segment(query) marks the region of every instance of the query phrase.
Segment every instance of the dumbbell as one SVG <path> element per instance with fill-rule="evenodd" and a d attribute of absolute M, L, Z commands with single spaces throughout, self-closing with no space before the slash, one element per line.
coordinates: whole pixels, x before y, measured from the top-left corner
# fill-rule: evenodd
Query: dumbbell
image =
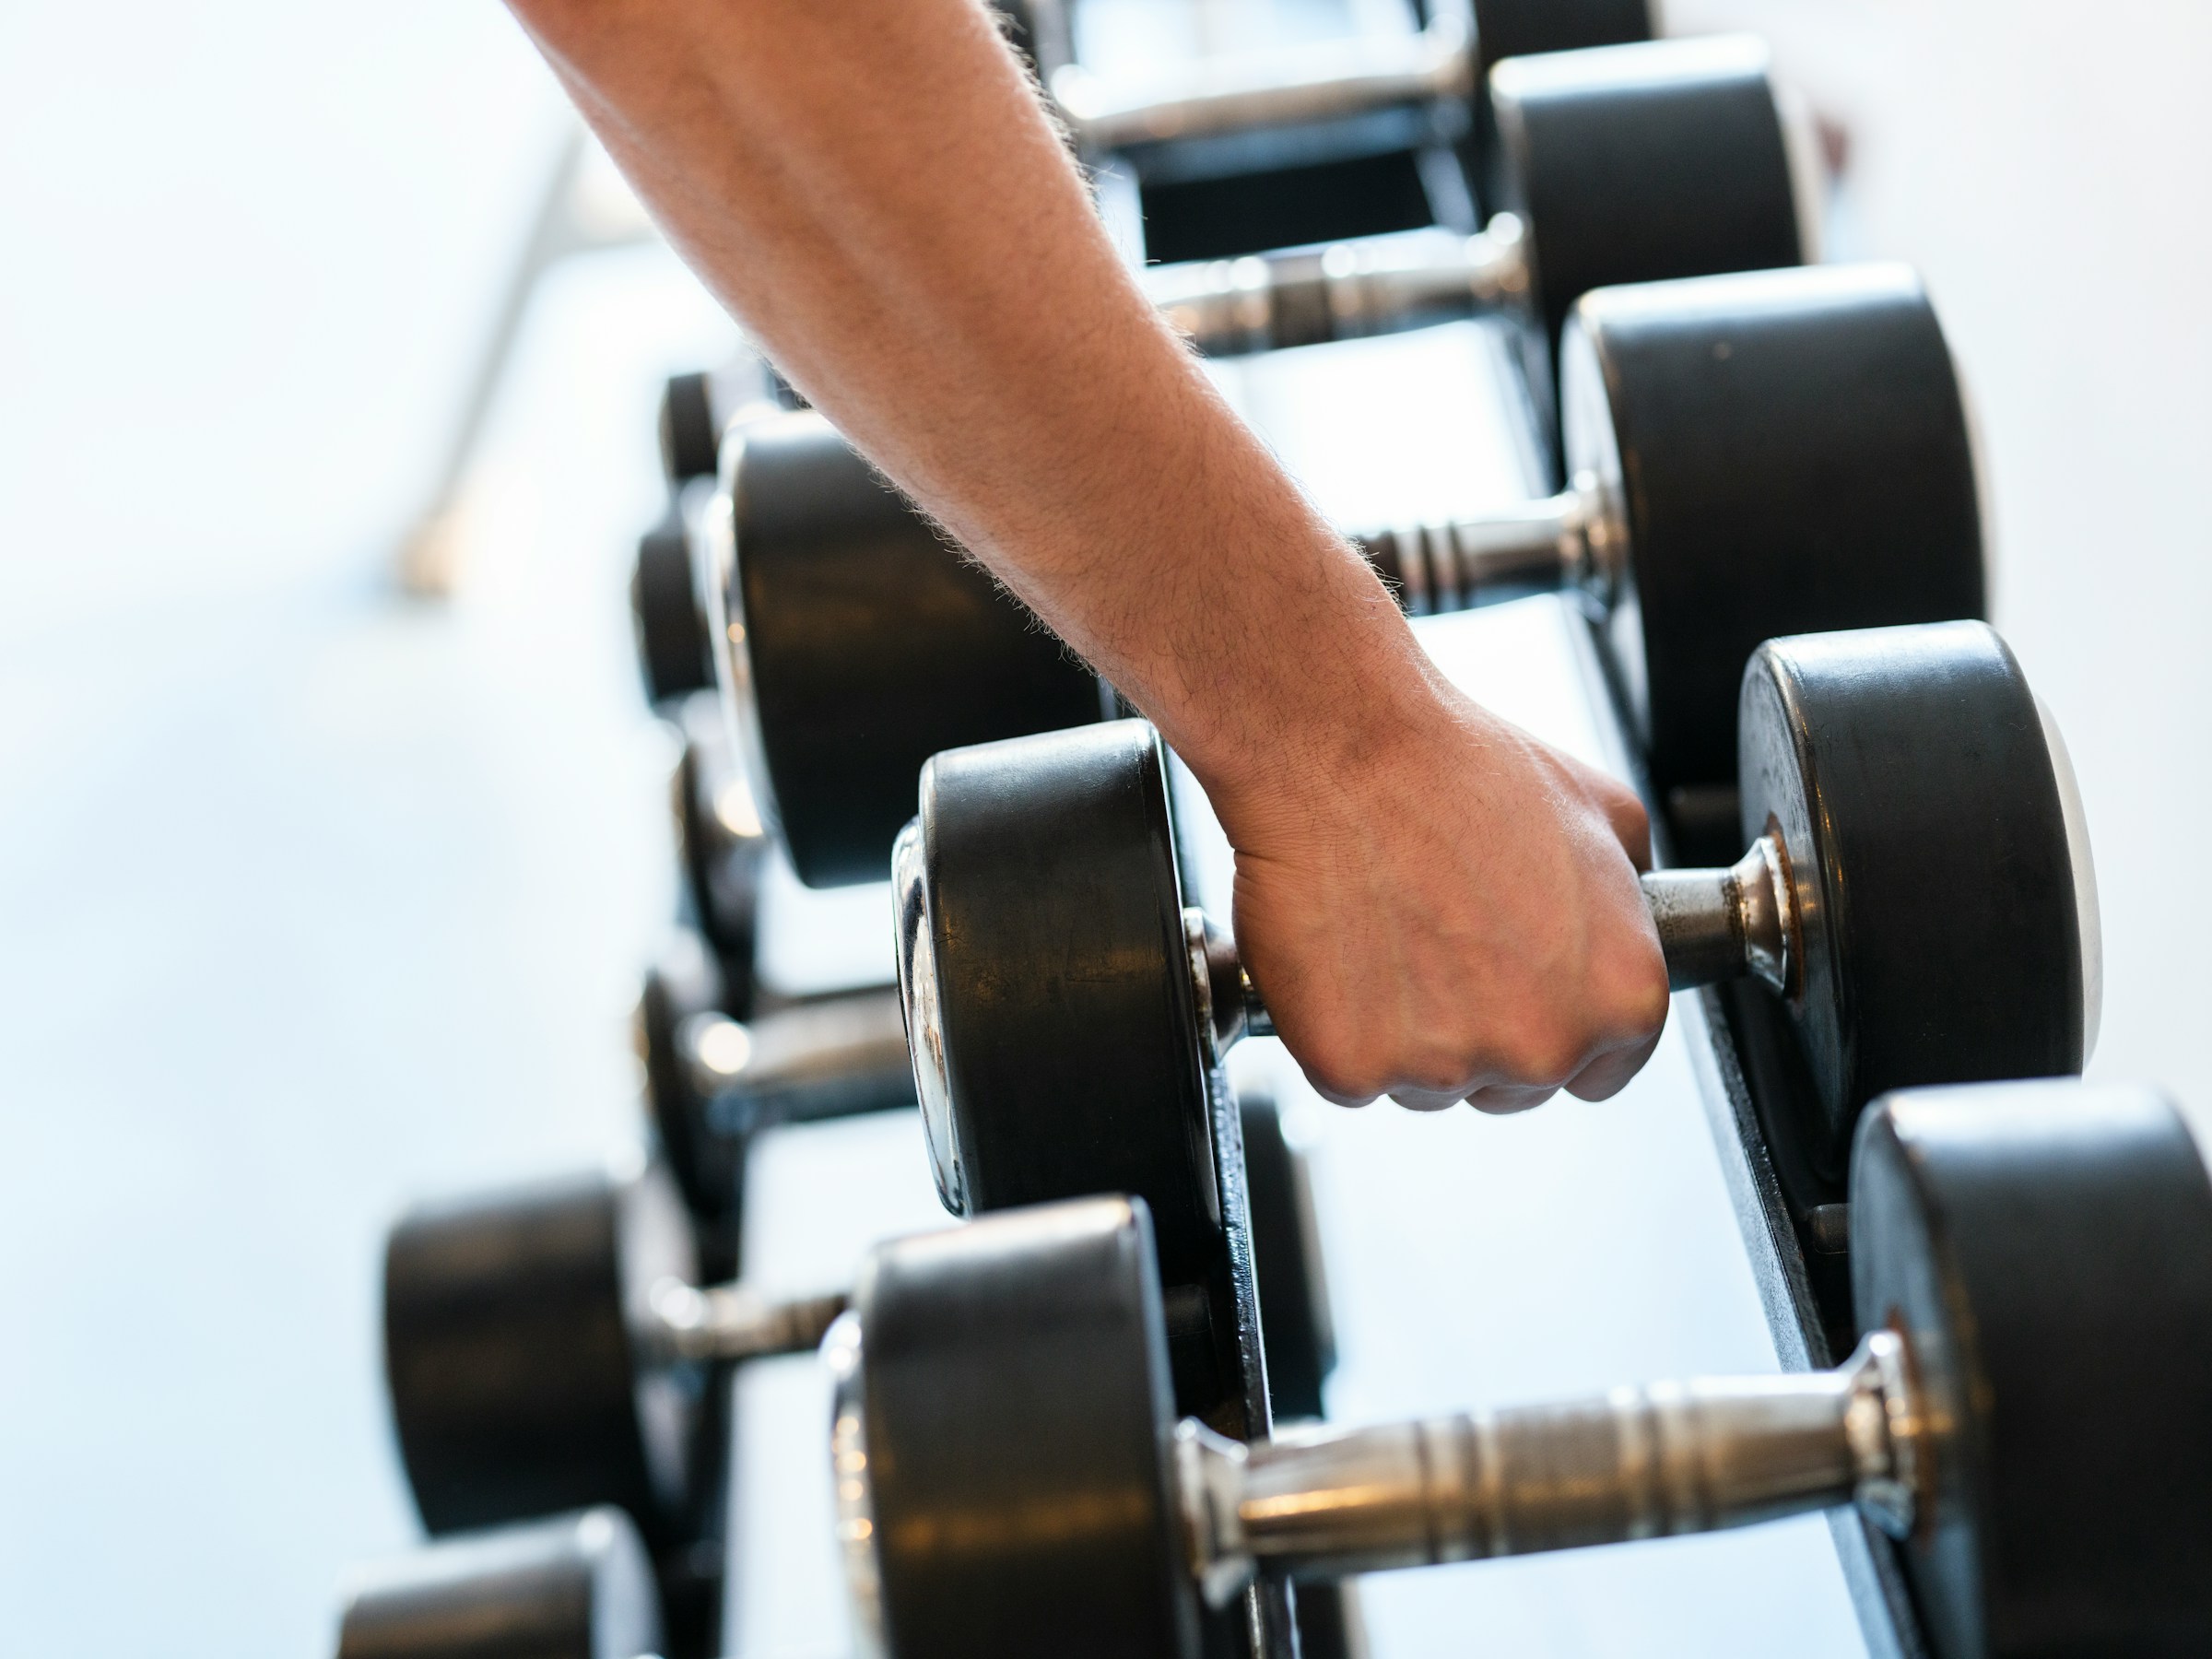
<path fill-rule="evenodd" d="M 739 1009 L 747 1006 L 752 988 L 761 865 L 769 851 L 768 833 L 747 770 L 734 753 L 721 699 L 712 692 L 695 692 L 666 707 L 668 721 L 678 739 L 677 759 L 669 779 L 672 827 L 681 877 L 679 917 L 694 925 L 713 946 Z"/>
<path fill-rule="evenodd" d="M 638 1041 L 656 1135 L 695 1223 L 700 1271 L 711 1278 L 735 1275 L 746 1153 L 752 1136 L 770 1127 L 913 1106 L 915 1090 L 900 994 L 891 986 L 799 1003 L 740 1022 L 722 1012 L 712 998 L 704 952 L 677 936 L 650 976 L 638 1012 Z M 1260 1264 L 1258 1295 L 1273 1410 L 1286 1418 L 1322 1416 L 1322 1384 L 1335 1362 L 1333 1327 L 1305 1159 L 1287 1140 L 1273 1100 L 1255 1095 L 1240 1102 L 1253 1251 Z"/>
<path fill-rule="evenodd" d="M 1840 1178 L 1856 1119 L 1868 1100 L 1900 1086 L 2077 1073 L 2094 1034 L 2099 974 L 2093 877 L 2068 761 L 2009 650 L 1986 624 L 1965 622 L 1789 638 L 1762 645 L 1741 677 L 1742 858 L 1727 868 L 1659 870 L 1643 888 L 1676 988 L 1747 978 L 1771 992 L 1816 1086 L 1803 1113 L 1768 1124 L 1769 1139 L 1790 1142 L 1779 1163 Z M 1131 1192 L 1148 1202 L 1164 1262 L 1201 1256 L 1216 1230 L 1206 1130 L 1222 1054 L 1239 1037 L 1272 1029 L 1228 935 L 1184 901 L 1161 749 L 1147 724 L 1125 721 L 947 752 L 923 771 L 919 811 L 894 852 L 899 964 L 916 1083 L 940 1196 L 959 1215 L 1102 1192 Z"/>
<path fill-rule="evenodd" d="M 846 1302 L 841 1294 L 770 1300 L 736 1283 L 702 1288 L 689 1230 L 673 1181 L 656 1165 L 633 1177 L 589 1175 L 419 1206 L 396 1224 L 386 1243 L 383 1292 L 386 1372 L 402 1460 L 426 1526 L 436 1535 L 591 1504 L 618 1504 L 658 1547 L 672 1547 L 712 1529 L 723 1399 L 710 1381 L 715 1368 L 810 1349 Z M 1266 1347 L 1286 1381 L 1285 1416 L 1319 1416 L 1321 1384 L 1335 1357 L 1304 1175 L 1269 1106 L 1252 1102 L 1242 1115 L 1256 1135 L 1253 1164 L 1265 1182 L 1259 1238 L 1281 1252 L 1259 1269 L 1277 1326 Z"/>
<path fill-rule="evenodd" d="M 447 1539 L 359 1573 L 344 1595 L 336 1659 L 634 1659 L 665 1653 L 664 1619 L 651 1559 L 634 1525 L 619 1509 L 602 1507 L 554 1518 Z"/>
<path fill-rule="evenodd" d="M 1426 106 L 1446 115 L 1446 135 L 1481 139 L 1488 125 L 1491 68 L 1510 58 L 1650 40 L 1653 26 L 1647 0 L 1475 0 L 1470 8 L 1441 7 L 1418 34 L 1201 59 L 1178 75 L 1155 76 L 1137 88 L 1118 88 L 1075 63 L 1064 7 L 1054 0 L 1030 0 L 1015 10 L 1055 113 L 1081 149 L 1095 155 L 1267 130 L 1310 128 L 1398 108 Z"/>
<path fill-rule="evenodd" d="M 714 686 L 713 672 L 695 599 L 691 562 L 700 520 L 713 493 L 722 438 L 728 427 L 769 412 L 804 408 L 806 405 L 766 360 L 746 348 L 718 370 L 677 374 L 665 381 L 657 411 L 656 436 L 670 501 L 663 517 L 641 537 L 630 582 L 630 607 L 647 700 L 658 705 Z"/>
<path fill-rule="evenodd" d="M 1815 254 L 1789 124 L 1783 121 L 1764 44 L 1750 36 L 1735 36 L 1612 46 L 1514 60 L 1493 76 L 1505 210 L 1474 236 L 1434 228 L 1281 253 L 1151 267 L 1141 273 L 1144 288 L 1177 327 L 1209 355 L 1294 347 L 1501 309 L 1527 317 L 1546 343 L 1556 343 L 1575 300 L 1594 288 L 1798 265 Z"/>
<path fill-rule="evenodd" d="M 1475 519 L 1363 530 L 1356 539 L 1414 611 L 1447 609 L 1551 587 L 1578 592 L 1602 618 L 1608 653 L 1657 794 L 1734 782 L 1735 685 L 1754 646 L 1776 635 L 1979 616 L 1984 605 L 1983 534 L 1974 457 L 1959 383 L 1940 325 L 1917 277 L 1900 266 L 1810 267 L 1599 290 L 1581 301 L 1562 354 L 1568 488 L 1558 496 Z M 715 609 L 719 672 L 747 736 L 755 797 L 811 886 L 879 879 L 922 761 L 941 749 L 1083 724 L 1105 715 L 1096 680 L 813 415 L 749 427 L 732 459 L 732 495 L 712 524 L 701 597 Z"/>
<path fill-rule="evenodd" d="M 1150 1226 L 1140 1201 L 1100 1197 L 1013 1212 L 876 1251 L 824 1347 L 837 1380 L 832 1453 L 855 1621 L 894 1659 L 978 1659 L 1069 1651 L 1197 1655 L 1201 1616 L 1253 1582 L 1312 1579 L 1686 1534 L 1851 1506 L 1894 1546 L 1930 1649 L 1944 1659 L 2070 1653 L 2184 1653 L 2212 1650 L 2212 1185 L 2180 1114 L 2153 1090 L 2013 1083 L 1901 1093 L 1870 1110 L 1855 1135 L 1850 1222 L 1858 1350 L 1827 1371 L 1642 1384 L 1598 1396 L 1234 1445 L 1169 1412 Z"/>
<path fill-rule="evenodd" d="M 705 633 L 695 594 L 692 549 L 714 495 L 713 473 L 710 472 L 677 482 L 664 517 L 640 537 L 629 586 L 630 612 L 641 675 L 647 700 L 658 708 L 714 686 L 712 643 Z"/>
<path fill-rule="evenodd" d="M 899 999 L 894 987 L 868 988 L 784 1005 L 742 1020 L 732 1018 L 698 970 L 707 958 L 694 939 L 676 934 L 649 973 L 637 1012 L 635 1032 L 655 1135 L 697 1225 L 701 1272 L 712 1278 L 735 1274 L 746 1159 L 754 1136 L 772 1127 L 913 1106 L 914 1095 Z"/>
<path fill-rule="evenodd" d="M 594 1174 L 416 1207 L 393 1229 L 384 1255 L 383 1321 L 387 1380 L 402 1460 L 426 1528 L 436 1535 L 590 1505 L 613 1504 L 627 1512 L 655 1547 L 673 1547 L 712 1530 L 724 1403 L 712 1374 L 742 1360 L 810 1350 L 844 1303 L 842 1295 L 772 1300 L 735 1284 L 701 1288 L 688 1221 L 673 1181 L 656 1165 L 629 1178 Z"/>

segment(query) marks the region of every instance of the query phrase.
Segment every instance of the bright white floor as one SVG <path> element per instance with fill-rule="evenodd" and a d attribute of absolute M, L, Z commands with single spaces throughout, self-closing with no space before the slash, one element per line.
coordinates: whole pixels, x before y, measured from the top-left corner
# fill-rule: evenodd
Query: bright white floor
<path fill-rule="evenodd" d="M 638 958 L 665 901 L 651 735 L 638 721 L 619 604 L 625 545 L 655 503 L 647 427 L 654 380 L 728 337 L 687 279 L 649 251 L 580 264 L 546 290 L 506 395 L 484 492 L 480 565 L 457 604 L 434 611 L 393 599 L 382 574 L 457 395 L 461 364 L 560 125 L 546 77 L 497 7 L 396 0 L 373 18 L 273 4 L 57 6 L 11 7 L 0 79 L 0 1598 L 11 1651 L 293 1655 L 322 1652 L 339 1565 L 408 1535 L 375 1376 L 374 1277 L 381 1225 L 405 1195 L 601 1156 L 634 1130 L 620 1024 Z M 2212 147 L 2212 15 L 2184 0 L 2064 9 L 2044 0 L 1675 0 L 1677 29 L 1751 25 L 1857 141 L 1843 252 L 1908 257 L 1926 270 L 1980 397 L 1998 515 L 1998 618 L 2070 735 L 2099 850 L 2108 947 L 2102 1074 L 2157 1078 L 2212 1112 L 2200 1011 L 2212 998 L 2193 830 L 2212 818 L 2201 709 L 2212 688 L 2202 456 L 2212 450 L 2203 164 Z"/>

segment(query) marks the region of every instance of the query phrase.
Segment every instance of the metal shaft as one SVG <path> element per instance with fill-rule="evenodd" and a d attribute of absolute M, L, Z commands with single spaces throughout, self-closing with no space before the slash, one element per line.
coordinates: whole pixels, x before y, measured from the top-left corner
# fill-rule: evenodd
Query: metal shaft
<path fill-rule="evenodd" d="M 1280 1572 L 1332 1575 L 1520 1554 L 1714 1530 L 1858 1500 L 1889 1528 L 1910 1530 L 1922 1432 L 1899 1337 L 1885 1331 L 1870 1335 L 1844 1366 L 1820 1373 L 1702 1380 L 1621 1388 L 1592 1400 L 1494 1410 L 1243 1446 L 1186 1423 L 1179 1432 L 1179 1475 L 1194 1568 L 1209 1595 L 1220 1598 L 1263 1566 Z"/>
<path fill-rule="evenodd" d="M 1050 71 L 1046 82 L 1056 112 L 1080 147 L 1094 153 L 1135 145 L 1337 119 L 1395 107 L 1471 99 L 1477 71 L 1465 22 L 1446 15 L 1417 34 L 1330 41 L 1270 53 L 1207 59 L 1134 83 L 1112 84 L 1070 63 Z"/>
<path fill-rule="evenodd" d="M 1529 276 L 1523 223 L 1512 214 L 1499 214 L 1483 231 L 1471 236 L 1438 229 L 1381 235 L 1300 251 L 1150 267 L 1141 275 L 1145 290 L 1171 324 L 1210 357 L 1304 346 L 1385 332 L 1417 322 L 1465 316 L 1512 303 L 1527 291 Z"/>
<path fill-rule="evenodd" d="M 772 1124 L 841 1116 L 912 1103 L 914 1086 L 897 989 L 888 987 L 794 1005 L 743 1023 L 712 1012 L 695 1015 L 679 1028 L 677 1041 L 699 1095 L 710 1100 L 716 1127 L 732 1134 L 746 1134 Z"/>
<path fill-rule="evenodd" d="M 1394 589 L 1408 615 L 1433 615 L 1470 608 L 1484 602 L 1569 586 L 1582 570 L 1588 509 L 1584 494 L 1572 488 L 1560 494 L 1471 518 L 1391 527 L 1353 535 L 1354 544 Z"/>
<path fill-rule="evenodd" d="M 812 1351 L 849 1302 L 845 1293 L 772 1300 L 738 1284 L 703 1288 L 672 1278 L 660 1281 L 649 1291 L 647 1314 L 636 1336 L 653 1362 L 729 1362 Z"/>
<path fill-rule="evenodd" d="M 1741 860 L 1725 869 L 1658 870 L 1641 877 L 1643 890 L 1668 965 L 1670 986 L 1677 990 L 1749 974 L 1778 991 L 1787 991 L 1793 968 L 1791 898 L 1786 862 L 1774 836 L 1758 837 Z"/>

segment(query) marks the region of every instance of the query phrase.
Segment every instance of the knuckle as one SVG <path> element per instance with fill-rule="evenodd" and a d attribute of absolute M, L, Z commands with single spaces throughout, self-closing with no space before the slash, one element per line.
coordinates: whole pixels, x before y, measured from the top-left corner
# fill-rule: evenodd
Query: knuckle
<path fill-rule="evenodd" d="M 1548 1023 L 1524 1022 L 1501 1047 L 1499 1057 L 1506 1076 L 1515 1087 L 1555 1089 L 1582 1068 L 1585 1045 L 1579 1034 Z"/>

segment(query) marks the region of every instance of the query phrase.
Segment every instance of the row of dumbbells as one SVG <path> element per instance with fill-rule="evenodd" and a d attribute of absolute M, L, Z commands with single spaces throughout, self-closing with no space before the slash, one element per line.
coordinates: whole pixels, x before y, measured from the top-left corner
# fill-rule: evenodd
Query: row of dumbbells
<path fill-rule="evenodd" d="M 1279 1359 L 1267 1240 L 1253 1115 L 1224 1108 L 1220 1053 L 1265 1019 L 1225 936 L 1187 908 L 1158 742 L 1068 664 L 811 416 L 747 425 L 674 544 L 648 541 L 636 584 L 649 675 L 672 696 L 720 677 L 751 764 L 734 766 L 696 715 L 683 798 L 687 853 L 719 993 L 662 972 L 645 1003 L 657 1114 L 707 1231 L 728 1223 L 727 1156 L 759 1122 L 918 1092 L 947 1207 L 1018 1214 L 879 1253 L 853 1299 L 780 1306 L 702 1283 L 665 1178 L 539 1197 L 568 1259 L 497 1205 L 416 1218 L 393 1242 L 393 1383 L 414 1473 L 400 1349 L 453 1349 L 415 1374 L 427 1411 L 505 1376 L 429 1457 L 480 1494 L 504 1426 L 586 1464 L 577 1401 L 533 1420 L 512 1356 L 596 1349 L 592 1394 L 623 1468 L 600 1494 L 650 1519 L 697 1479 L 699 1365 L 809 1346 L 848 1312 L 830 1348 L 847 1382 L 837 1441 L 855 1583 L 894 1652 L 1017 1652 L 1116 1630 L 1099 1651 L 1190 1650 L 1215 1608 L 1239 1606 L 1267 1646 L 1295 1576 L 1672 1531 L 1853 1499 L 1909 1534 L 1982 1425 L 1923 1349 L 1954 1361 L 1962 1297 L 2023 1364 L 2060 1350 L 2075 1302 L 1964 1276 L 1947 1301 L 1936 1253 L 1949 1191 L 1907 1180 L 1925 1140 L 1962 1159 L 1973 1223 L 2025 1260 L 2051 1241 L 2010 1221 L 2047 1118 L 2119 1184 L 2082 1194 L 2088 1214 L 2121 1192 L 2201 1255 L 2201 1169 L 2166 1111 L 2130 1098 L 1970 1095 L 1866 1108 L 1895 1087 L 2077 1071 L 2095 1026 L 2094 899 L 2064 753 L 2001 641 L 1971 622 L 1814 639 L 1773 636 L 1974 617 L 1983 567 L 1971 449 L 1948 354 L 1918 284 L 1895 270 L 1776 272 L 1587 294 L 1547 288 L 1574 210 L 1524 188 L 1525 213 L 1477 240 L 1422 237 L 1154 276 L 1200 342 L 1226 349 L 1325 338 L 1509 300 L 1557 342 L 1565 489 L 1511 516 L 1365 534 L 1360 541 L 1418 612 L 1569 583 L 1589 595 L 1677 846 L 1708 847 L 1740 825 L 1739 855 L 1646 883 L 1677 985 L 1739 978 L 1763 988 L 1731 1011 L 1747 1049 L 1780 1035 L 1762 1123 L 1805 1243 L 1854 1280 L 1867 1346 L 1829 1377 L 1651 1392 L 1590 1407 L 1285 1443 L 1265 1438 L 1292 1367 Z M 1717 135 L 1720 111 L 1764 114 L 1782 182 L 1768 227 L 1803 253 L 1777 102 L 1753 53 L 1709 45 L 1583 54 L 1500 69 L 1489 108 L 1524 177 L 1618 176 L 1547 125 L 1545 94 L 1625 155 L 1664 158 L 1665 121 Z M 896 879 L 902 1010 L 919 1088 L 898 1082 L 884 995 L 770 1011 L 740 1026 L 730 984 L 752 923 L 738 866 L 771 830 L 805 879 Z M 1923 1612 L 1943 1651 L 1965 1653 L 2015 1610 L 1961 1559 L 2009 1523 L 1972 1489 L 1946 1500 L 1953 1540 L 1925 1571 Z M 637 1574 L 623 1522 L 597 1512 L 486 1559 L 566 1561 L 571 1583 Z M 2131 1598 L 2186 1631 L 2189 1603 L 2147 1576 L 2078 1591 L 2093 1628 Z M 2171 1521 L 2175 1560 L 2205 1560 L 2122 1458 L 2096 1514 Z M 1749 214 L 1741 125 L 1704 169 L 1670 164 Z M 1119 1522 L 1072 1540 L 1023 1520 L 1106 1500 Z M 1563 1495 L 1559 1464 L 1610 1449 L 1614 1478 Z M 2145 1399 L 2139 1352 L 2101 1372 L 2107 1403 Z M 1608 258 L 1634 253 L 1633 216 L 1593 212 Z M 1702 221 L 1677 201 L 1658 218 L 1676 242 Z M 544 1477 L 504 1512 L 556 1507 Z"/>
<path fill-rule="evenodd" d="M 1172 1382 L 1175 1334 L 1147 1206 L 1121 1197 L 1019 1208 L 875 1251 L 823 1345 L 838 1390 L 829 1441 L 854 1616 L 877 1650 L 907 1656 L 1059 1652 L 1200 1655 L 1222 1651 L 1223 1619 L 1259 1583 L 1312 1588 L 1341 1575 L 1691 1533 L 1850 1504 L 1897 1541 L 1930 1650 L 1946 1655 L 2201 1653 L 2212 1622 L 2212 1194 L 2199 1150 L 2171 1104 L 2148 1091 L 2053 1082 L 1906 1091 L 1864 1116 L 1850 1176 L 1853 1280 L 1863 1336 L 1847 1359 L 1826 1371 L 1641 1384 L 1595 1396 L 1364 1428 L 1239 1439 L 1178 1411 Z M 610 1507 L 456 1541 L 361 1589 L 347 1613 L 352 1652 L 629 1655 L 661 1651 L 665 1628 L 650 1558 L 628 1513 Z"/>

